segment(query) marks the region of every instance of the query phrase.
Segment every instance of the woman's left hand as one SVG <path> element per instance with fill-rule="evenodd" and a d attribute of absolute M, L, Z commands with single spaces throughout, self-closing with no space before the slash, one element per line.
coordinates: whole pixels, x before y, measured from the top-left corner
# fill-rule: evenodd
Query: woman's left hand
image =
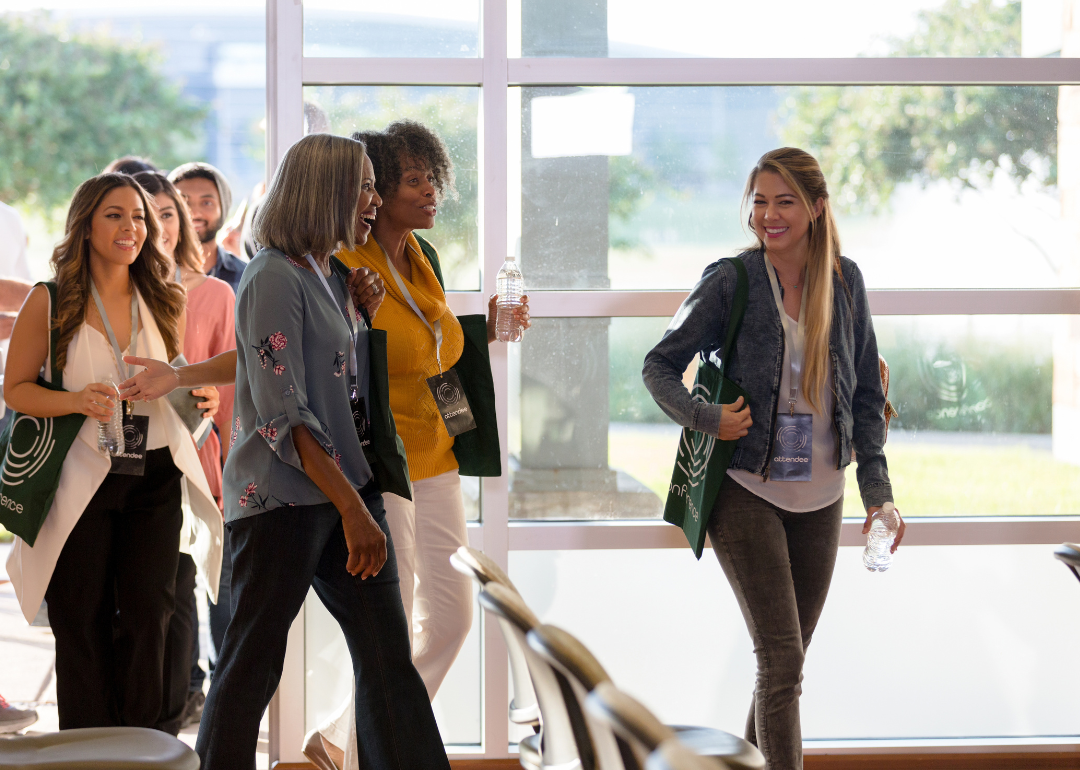
<path fill-rule="evenodd" d="M 353 297 L 354 303 L 365 308 L 369 316 L 373 320 L 386 295 L 385 287 L 379 274 L 367 268 L 352 268 L 346 281 Z"/>
<path fill-rule="evenodd" d="M 900 523 L 898 531 L 889 553 L 894 553 L 900 544 L 905 532 L 906 526 L 898 508 L 895 508 Z M 875 506 L 868 509 L 867 514 L 862 531 L 862 535 L 868 535 L 870 531 L 874 514 L 881 510 L 883 506 Z"/>
<path fill-rule="evenodd" d="M 489 297 L 487 325 L 487 334 L 489 344 L 495 341 L 497 337 L 496 327 L 497 319 L 497 301 L 498 297 L 497 294 Z M 521 304 L 513 310 L 513 316 L 520 327 L 524 330 L 531 328 L 531 317 L 529 313 L 529 298 L 527 294 L 521 296 Z"/>
<path fill-rule="evenodd" d="M 207 410 L 204 416 L 213 419 L 219 410 L 220 406 L 220 395 L 218 389 L 213 386 L 206 386 L 191 390 L 192 395 L 204 397 L 205 400 L 197 405 L 198 408 Z"/>

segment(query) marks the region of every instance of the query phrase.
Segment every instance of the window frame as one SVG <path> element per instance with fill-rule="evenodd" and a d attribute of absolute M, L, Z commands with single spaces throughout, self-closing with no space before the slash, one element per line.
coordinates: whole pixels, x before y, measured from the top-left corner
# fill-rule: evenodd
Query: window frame
<path fill-rule="evenodd" d="M 484 312 L 507 245 L 508 141 L 508 88 L 518 86 L 837 85 L 1080 85 L 1080 58 L 934 58 L 756 59 L 509 58 L 508 53 L 508 0 L 482 0 L 479 58 L 304 58 L 302 0 L 267 0 L 267 180 L 271 177 L 286 149 L 303 136 L 303 86 L 313 85 L 455 85 L 481 88 L 479 125 L 481 290 L 449 293 L 449 304 L 456 314 Z M 482 479 L 482 522 L 469 524 L 469 541 L 505 568 L 510 550 L 683 548 L 682 532 L 662 522 L 540 522 L 510 521 L 507 461 L 508 362 L 505 346 L 492 346 L 491 357 L 504 467 L 502 477 Z M 1080 314 L 1080 288 L 1062 289 L 870 290 L 870 307 L 876 315 L 939 315 L 943 306 L 964 315 Z M 1075 538 L 1080 517 L 910 518 L 906 545 L 1050 544 Z M 687 291 L 533 291 L 529 291 L 533 317 L 640 317 L 673 315 Z M 506 708 L 508 677 L 505 647 L 497 624 L 482 621 L 482 744 L 477 750 L 452 753 L 455 759 L 497 759 L 511 756 Z M 270 762 L 303 762 L 300 748 L 304 733 L 304 612 L 293 623 L 283 677 L 270 709 Z M 861 522 L 844 521 L 840 545 L 862 544 Z M 894 741 L 883 750 L 913 751 L 925 745 L 917 741 Z M 988 742 L 996 746 L 1031 746 L 1031 738 Z"/>

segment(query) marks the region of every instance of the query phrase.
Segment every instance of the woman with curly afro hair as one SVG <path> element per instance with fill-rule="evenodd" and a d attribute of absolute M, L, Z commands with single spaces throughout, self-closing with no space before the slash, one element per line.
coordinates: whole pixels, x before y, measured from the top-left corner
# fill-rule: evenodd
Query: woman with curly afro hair
<path fill-rule="evenodd" d="M 484 431 L 483 406 L 470 392 L 467 379 L 464 388 L 480 427 L 454 437 L 447 429 L 428 382 L 458 365 L 476 364 L 490 383 L 487 345 L 495 340 L 495 297 L 490 298 L 488 315 L 456 317 L 447 304 L 438 254 L 434 247 L 414 231 L 433 229 L 441 202 L 456 198 L 453 162 L 443 140 L 429 128 L 412 120 L 398 120 L 382 131 L 357 132 L 353 138 L 364 142 L 373 165 L 377 190 L 384 203 L 377 211 L 367 243 L 335 255 L 350 267 L 365 267 L 380 274 L 387 294 L 372 325 L 387 331 L 390 404 L 406 452 L 413 491 L 412 501 L 390 494 L 383 497 L 397 557 L 401 594 L 412 641 L 413 661 L 433 699 L 463 644 L 472 622 L 472 590 L 469 580 L 450 567 L 449 556 L 468 541 L 459 473 L 497 476 L 501 468 L 497 430 Z M 357 768 L 351 749 L 357 744 L 349 720 L 352 709 L 344 706 L 339 715 L 306 737 L 303 752 L 321 769 Z M 527 300 L 518 311 L 518 321 L 526 329 L 530 325 Z M 481 454 L 487 470 L 476 470 Z M 495 424 L 493 411 L 488 424 Z"/>

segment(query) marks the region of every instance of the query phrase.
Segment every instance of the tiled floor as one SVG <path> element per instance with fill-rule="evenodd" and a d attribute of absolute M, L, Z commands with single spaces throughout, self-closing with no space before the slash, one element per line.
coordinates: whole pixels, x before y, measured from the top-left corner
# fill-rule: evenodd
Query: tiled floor
<path fill-rule="evenodd" d="M 54 641 L 50 629 L 28 626 L 23 616 L 4 568 L 10 546 L 0 543 L 0 662 L 0 693 L 11 703 L 20 707 L 32 706 L 38 713 L 40 720 L 23 732 L 29 734 L 57 731 L 58 727 L 54 667 Z M 268 721 L 264 715 L 256 760 L 257 770 L 268 769 Z M 189 745 L 194 746 L 198 730 L 198 723 L 182 730 L 179 738 Z M 201 637 L 207 633 L 203 627 Z"/>

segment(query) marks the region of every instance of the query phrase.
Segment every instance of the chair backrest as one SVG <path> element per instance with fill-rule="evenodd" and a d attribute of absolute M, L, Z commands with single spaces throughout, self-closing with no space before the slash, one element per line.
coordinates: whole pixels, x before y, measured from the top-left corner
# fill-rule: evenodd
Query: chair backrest
<path fill-rule="evenodd" d="M 508 576 L 497 563 L 483 552 L 466 546 L 460 546 L 450 560 L 455 569 L 475 579 L 482 585 L 492 582 L 498 583 L 507 587 L 516 592 L 516 588 Z"/>
<path fill-rule="evenodd" d="M 600 770 L 641 770 L 647 753 L 635 747 L 615 733 L 608 722 L 593 715 L 586 708 L 587 695 L 596 687 L 606 682 L 610 682 L 610 678 L 594 655 L 576 638 L 564 630 L 550 625 L 544 625 L 530 631 L 527 636 L 529 646 L 559 671 L 565 674 L 570 683 L 573 702 L 570 708 L 576 708 L 584 714 L 590 739 Z"/>
<path fill-rule="evenodd" d="M 675 731 L 660 721 L 651 711 L 638 701 L 620 690 L 612 682 L 602 682 L 594 688 L 587 698 L 586 707 L 589 713 L 610 723 L 617 733 L 633 743 L 637 743 L 645 753 L 651 753 L 662 743 L 676 736 Z"/>
<path fill-rule="evenodd" d="M 40 767 L 49 770 L 95 770 L 102 768 L 121 770 L 199 770 L 200 758 L 190 747 L 168 734 L 147 728 L 123 727 L 71 729 L 59 732 L 28 736 L 15 736 L 0 740 L 0 767 L 27 770 Z"/>
<path fill-rule="evenodd" d="M 677 737 L 668 739 L 659 745 L 648 757 L 645 764 L 645 770 L 728 770 L 728 765 L 718 758 L 702 756 L 697 754 L 681 743 Z"/>
<path fill-rule="evenodd" d="M 1071 543 L 1062 543 L 1055 551 L 1055 557 L 1067 565 L 1076 577 L 1080 580 L 1080 545 Z"/>
<path fill-rule="evenodd" d="M 536 727 L 540 726 L 540 709 L 521 644 L 518 640 L 504 631 L 504 638 L 507 646 L 513 690 L 513 696 L 509 709 L 509 718 L 514 723 Z M 451 565 L 459 572 L 472 578 L 482 587 L 492 583 L 504 586 L 516 594 L 517 590 L 503 570 L 486 554 L 466 546 L 461 546 L 450 558 Z"/>
<path fill-rule="evenodd" d="M 527 646 L 526 635 L 532 629 L 539 626 L 539 621 L 517 593 L 506 586 L 496 582 L 489 582 L 479 594 L 480 605 L 497 618 L 508 647 L 516 646 L 521 652 L 531 678 L 543 728 L 541 742 L 541 754 L 544 767 L 577 768 L 584 770 L 598 770 L 590 752 L 579 753 L 579 745 L 586 730 L 583 715 L 572 716 L 567 708 L 565 692 L 571 687 L 563 675 L 548 664 Z"/>

